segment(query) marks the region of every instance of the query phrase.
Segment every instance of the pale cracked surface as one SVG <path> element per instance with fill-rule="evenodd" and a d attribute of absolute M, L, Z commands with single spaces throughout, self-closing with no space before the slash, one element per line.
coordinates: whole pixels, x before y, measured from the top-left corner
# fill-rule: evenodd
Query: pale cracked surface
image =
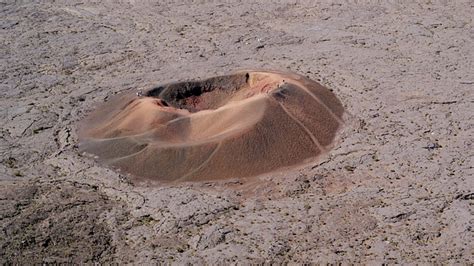
<path fill-rule="evenodd" d="M 342 127 L 344 110 L 338 99 L 330 91 L 319 84 L 307 78 L 296 74 L 273 71 L 243 71 L 234 74 L 206 79 L 201 81 L 183 82 L 159 86 L 143 92 L 129 91 L 122 93 L 100 106 L 79 125 L 80 151 L 95 155 L 100 160 L 120 171 L 131 175 L 132 180 L 163 182 L 170 181 L 198 181 L 249 178 L 274 171 L 297 166 L 309 161 L 315 163 L 317 157 L 328 151 L 337 133 Z"/>
<path fill-rule="evenodd" d="M 331 1 L 241 1 L 237 4 L 213 1 L 192 1 L 192 6 L 164 1 L 73 1 L 7 1 L 0 4 L 0 261 L 27 264 L 47 262 L 109 262 L 141 264 L 165 263 L 228 264 L 236 260 L 244 264 L 270 262 L 316 263 L 335 262 L 385 264 L 473 264 L 474 162 L 474 94 L 472 1 Z M 259 183 L 246 184 L 228 181 L 171 185 L 158 188 L 146 188 L 130 184 L 125 176 L 105 168 L 79 153 L 76 124 L 103 102 L 122 91 L 178 81 L 224 75 L 244 68 L 283 69 L 302 74 L 332 90 L 352 117 L 332 150 L 318 161 L 287 174 L 270 174 Z"/>

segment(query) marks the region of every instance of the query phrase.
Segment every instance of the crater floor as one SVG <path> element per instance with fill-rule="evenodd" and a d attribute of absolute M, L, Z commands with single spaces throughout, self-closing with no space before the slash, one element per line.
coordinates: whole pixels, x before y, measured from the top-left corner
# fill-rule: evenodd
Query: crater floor
<path fill-rule="evenodd" d="M 0 263 L 30 264 L 47 262 L 152 264 L 157 262 L 182 264 L 279 263 L 320 263 L 335 262 L 389 264 L 423 263 L 430 264 L 473 264 L 473 195 L 474 85 L 472 31 L 473 5 L 468 1 L 317 1 L 285 1 L 225 3 L 218 4 L 214 1 L 188 1 L 185 5 L 172 1 L 33 1 L 3 1 L 0 5 L 0 202 Z M 141 88 L 142 92 L 154 85 L 189 79 L 201 80 L 248 68 L 286 70 L 304 75 L 330 89 L 340 101 L 349 119 L 331 150 L 315 160 L 286 172 L 267 173 L 252 182 L 233 180 L 179 183 L 152 187 L 135 185 L 125 173 L 113 171 L 80 152 L 76 123 L 120 93 Z M 183 94 L 176 102 L 166 101 L 155 104 L 182 106 L 190 115 L 217 109 L 226 101 L 201 101 Z M 143 109 L 152 108 L 153 104 L 143 103 Z"/>

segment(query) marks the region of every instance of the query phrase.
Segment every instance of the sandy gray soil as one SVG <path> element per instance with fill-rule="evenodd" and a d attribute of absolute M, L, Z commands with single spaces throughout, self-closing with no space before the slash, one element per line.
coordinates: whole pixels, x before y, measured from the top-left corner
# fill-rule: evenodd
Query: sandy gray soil
<path fill-rule="evenodd" d="M 132 263 L 163 262 L 188 263 L 308 262 L 401 263 L 415 262 L 474 264 L 474 169 L 474 92 L 473 3 L 468 1 L 381 1 L 376 5 L 348 1 L 296 4 L 292 1 L 274 1 L 266 4 L 201 1 L 192 5 L 133 1 L 73 4 L 68 1 L 52 4 L 42 1 L 3 1 L 0 5 L 0 123 L 0 262 L 26 263 L 37 262 L 106 262 Z M 185 184 L 162 187 L 132 186 L 125 176 L 105 168 L 77 152 L 76 123 L 105 98 L 126 89 L 145 88 L 161 83 L 226 74 L 240 68 L 263 68 L 295 71 L 320 82 L 333 90 L 349 113 L 349 122 L 332 152 L 319 161 L 293 171 L 265 176 L 260 183 L 247 185 L 238 182 Z"/>

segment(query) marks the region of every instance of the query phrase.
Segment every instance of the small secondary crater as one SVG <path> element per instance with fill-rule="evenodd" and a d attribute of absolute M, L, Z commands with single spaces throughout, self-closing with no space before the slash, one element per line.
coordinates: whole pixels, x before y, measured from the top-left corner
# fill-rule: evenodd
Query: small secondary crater
<path fill-rule="evenodd" d="M 229 75 L 215 77 L 199 81 L 178 82 L 156 87 L 142 93 L 127 91 L 102 104 L 83 121 L 79 125 L 80 150 L 94 155 L 101 161 L 108 165 L 130 174 L 135 181 L 145 180 L 160 181 L 202 181 L 250 177 L 285 168 L 296 166 L 313 159 L 330 149 L 337 133 L 343 125 L 344 108 L 333 93 L 316 82 L 297 74 L 277 71 L 242 71 Z"/>

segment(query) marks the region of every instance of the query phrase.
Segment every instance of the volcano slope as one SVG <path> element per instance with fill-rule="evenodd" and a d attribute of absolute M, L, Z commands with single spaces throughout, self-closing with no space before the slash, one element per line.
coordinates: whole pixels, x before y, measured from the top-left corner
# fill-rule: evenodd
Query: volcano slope
<path fill-rule="evenodd" d="M 137 180 L 168 181 L 198 181 L 250 177 L 275 170 L 298 165 L 325 152 L 330 148 L 337 133 L 343 124 L 342 117 L 344 110 L 338 99 L 327 89 L 315 82 L 297 74 L 270 71 L 242 71 L 231 75 L 215 77 L 200 81 L 181 82 L 156 87 L 145 92 L 125 92 L 115 97 L 98 108 L 79 125 L 80 147 L 81 151 L 92 154 L 108 165 L 132 175 Z"/>

